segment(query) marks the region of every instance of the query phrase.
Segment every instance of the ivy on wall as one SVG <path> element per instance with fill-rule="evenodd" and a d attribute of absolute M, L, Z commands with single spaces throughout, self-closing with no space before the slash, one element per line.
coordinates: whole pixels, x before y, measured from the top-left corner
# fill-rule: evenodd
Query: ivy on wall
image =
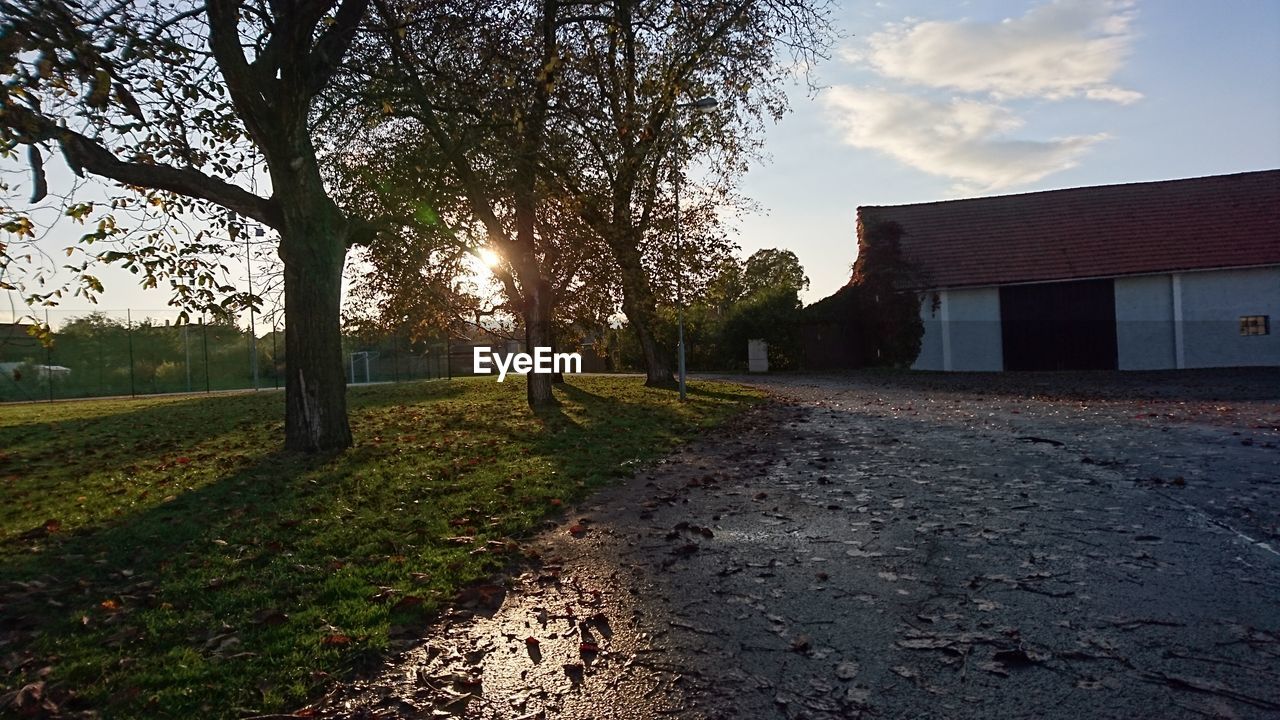
<path fill-rule="evenodd" d="M 826 328 L 809 334 L 805 353 L 815 366 L 836 367 L 909 367 L 918 355 L 923 334 L 918 289 L 925 285 L 922 278 L 903 257 L 901 248 L 902 226 L 892 221 L 869 221 L 860 216 L 858 226 L 859 251 L 850 282 L 837 293 L 806 308 L 806 319 L 811 328 Z M 825 336 L 845 338 L 835 353 L 841 357 L 830 357 L 832 344 L 821 338 Z"/>

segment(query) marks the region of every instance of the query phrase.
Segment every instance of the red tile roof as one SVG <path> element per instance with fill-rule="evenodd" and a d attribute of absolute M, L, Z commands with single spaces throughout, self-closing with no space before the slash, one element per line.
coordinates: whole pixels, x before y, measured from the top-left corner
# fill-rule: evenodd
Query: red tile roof
<path fill-rule="evenodd" d="M 860 225 L 891 220 L 903 226 L 902 255 L 921 272 L 929 288 L 976 286 L 1155 273 L 1174 271 L 1280 264 L 1280 169 L 1189 179 L 1079 188 L 991 197 L 894 206 L 858 207 Z"/>

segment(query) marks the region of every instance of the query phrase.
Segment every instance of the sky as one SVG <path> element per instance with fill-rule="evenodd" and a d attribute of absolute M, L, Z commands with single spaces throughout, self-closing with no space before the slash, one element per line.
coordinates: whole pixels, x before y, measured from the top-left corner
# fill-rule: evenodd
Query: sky
<path fill-rule="evenodd" d="M 1280 168 L 1280 0 L 976 0 L 953 2 L 884 0 L 839 3 L 834 19 L 843 36 L 827 62 L 816 67 L 817 94 L 798 87 L 791 95 L 792 112 L 767 132 L 765 149 L 770 159 L 751 168 L 741 189 L 765 209 L 738 222 L 738 239 L 744 255 L 761 248 L 789 248 L 797 254 L 811 281 L 806 303 L 830 295 L 847 281 L 856 251 L 856 208 L 1092 185 L 1159 180 Z M 128 272 L 110 270 L 99 273 L 108 290 L 96 308 L 79 299 L 66 300 L 55 315 L 63 318 L 97 309 L 166 317 L 167 291 L 142 291 Z M 0 320 L 7 320 L 15 307 L 2 303 Z"/>
<path fill-rule="evenodd" d="M 815 70 L 823 89 L 813 98 L 802 91 L 792 94 L 792 112 L 767 134 L 769 162 L 752 168 L 741 188 L 769 211 L 740 223 L 738 239 L 745 253 L 772 246 L 795 250 L 811 281 L 806 303 L 823 298 L 847 282 L 856 252 L 856 208 L 1095 185 L 1160 180 L 1280 168 L 1280 3 L 1275 0 L 1103 0 L 920 2 L 843 2 L 835 18 L 844 35 L 830 61 Z"/>

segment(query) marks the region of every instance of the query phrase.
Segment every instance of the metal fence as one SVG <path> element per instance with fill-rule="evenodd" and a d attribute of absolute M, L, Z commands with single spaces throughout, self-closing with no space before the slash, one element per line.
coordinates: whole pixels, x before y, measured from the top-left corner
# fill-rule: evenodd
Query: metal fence
<path fill-rule="evenodd" d="M 54 332 L 47 343 L 31 335 L 24 323 L 0 323 L 0 401 L 47 401 L 74 398 L 279 388 L 284 384 L 285 344 L 283 328 L 246 319 L 196 320 L 181 324 L 163 311 L 149 313 L 131 310 L 89 313 L 51 310 L 47 322 Z M 450 377 L 449 343 L 443 339 L 425 342 L 390 334 L 380 338 L 343 337 L 343 358 L 348 381 L 354 384 L 391 382 Z"/>

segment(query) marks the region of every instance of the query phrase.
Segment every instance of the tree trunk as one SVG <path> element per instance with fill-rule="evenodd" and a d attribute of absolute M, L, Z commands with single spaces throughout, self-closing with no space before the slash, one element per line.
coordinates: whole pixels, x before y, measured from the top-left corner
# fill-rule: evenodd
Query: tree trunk
<path fill-rule="evenodd" d="M 554 370 L 551 374 L 551 380 L 553 384 L 565 384 L 564 373 L 560 371 L 558 366 L 554 366 Z M 551 348 L 553 356 L 561 350 L 560 334 L 555 332 L 553 328 L 553 341 L 551 344 Z"/>
<path fill-rule="evenodd" d="M 353 442 L 346 411 L 346 380 L 343 368 L 340 322 L 341 287 L 346 245 L 342 230 L 321 220 L 325 212 L 306 217 L 310 221 L 303 227 L 282 231 L 281 254 L 284 264 L 285 290 L 286 397 L 285 448 L 292 451 L 319 452 L 340 450 L 350 447 Z"/>
<path fill-rule="evenodd" d="M 645 363 L 647 387 L 673 389 L 678 385 L 673 377 L 671 363 L 672 353 L 660 343 L 655 333 L 657 323 L 656 300 L 642 264 L 638 242 L 631 242 L 629 237 L 615 237 L 611 243 L 614 257 L 621 271 L 623 296 L 623 311 L 641 346 Z"/>
<path fill-rule="evenodd" d="M 526 332 L 526 352 L 533 354 L 538 347 L 553 347 L 551 288 L 550 283 L 543 279 L 538 279 L 525 294 L 524 320 Z M 527 397 L 530 407 L 535 409 L 553 406 L 557 403 L 552 392 L 553 379 L 552 374 L 530 372 L 527 376 Z"/>

